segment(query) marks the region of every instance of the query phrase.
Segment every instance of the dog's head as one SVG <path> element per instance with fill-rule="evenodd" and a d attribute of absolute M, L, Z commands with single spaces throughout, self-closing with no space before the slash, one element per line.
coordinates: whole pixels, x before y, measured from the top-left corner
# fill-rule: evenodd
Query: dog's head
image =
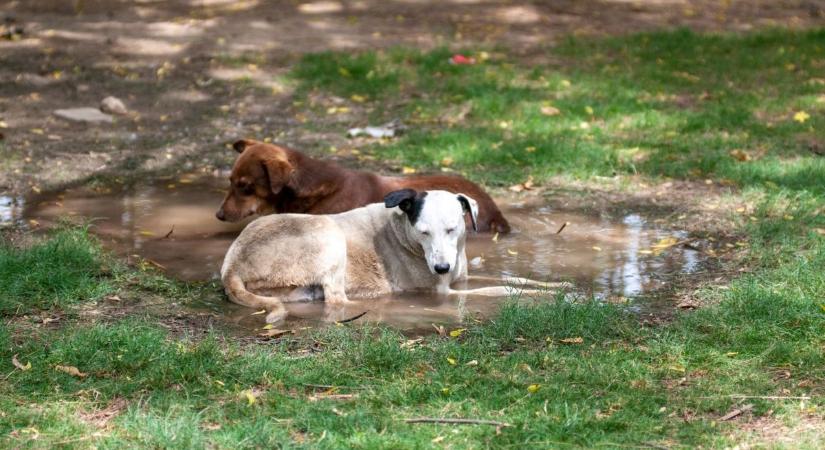
<path fill-rule="evenodd" d="M 274 199 L 294 178 L 295 169 L 290 162 L 286 150 L 278 146 L 247 139 L 234 142 L 233 147 L 239 154 L 230 176 L 230 189 L 215 216 L 220 220 L 235 222 L 254 214 L 264 214 L 272 212 Z"/>
<path fill-rule="evenodd" d="M 464 218 L 465 213 L 470 213 L 471 222 L 475 231 L 478 212 L 477 201 L 463 194 L 456 194 L 445 191 L 431 191 L 417 192 L 411 189 L 403 189 L 386 194 L 384 201 L 386 208 L 398 207 L 405 215 L 407 234 L 412 241 L 421 244 L 429 270 L 435 274 L 444 275 L 456 268 L 459 252 L 467 238 Z"/>

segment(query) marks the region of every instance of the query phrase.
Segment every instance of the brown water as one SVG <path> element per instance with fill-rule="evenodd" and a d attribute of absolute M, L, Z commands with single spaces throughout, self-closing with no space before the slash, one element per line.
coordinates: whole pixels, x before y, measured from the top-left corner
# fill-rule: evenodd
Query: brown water
<path fill-rule="evenodd" d="M 556 211 L 542 205 L 513 203 L 504 198 L 499 203 L 515 230 L 511 235 L 474 235 L 469 238 L 467 251 L 471 275 L 499 277 L 503 274 L 555 281 L 566 280 L 573 282 L 576 291 L 601 297 L 632 297 L 663 286 L 675 274 L 697 270 L 700 254 L 676 245 L 660 251 L 655 246 L 664 239 L 682 240 L 685 232 L 653 228 L 639 215 L 630 214 L 615 220 Z M 73 189 L 61 193 L 36 196 L 25 201 L 0 197 L 0 221 L 26 220 L 48 228 L 63 216 L 79 216 L 92 219 L 94 232 L 106 246 L 123 255 L 138 255 L 149 260 L 171 276 L 186 280 L 216 280 L 226 250 L 245 223 L 229 224 L 216 220 L 214 214 L 222 199 L 226 180 L 214 178 L 183 177 L 152 182 L 114 190 Z M 490 317 L 504 299 L 444 297 L 419 293 L 387 296 L 379 299 L 356 301 L 344 308 L 332 308 L 322 302 L 291 304 L 289 308 L 295 325 L 308 321 L 349 318 L 365 310 L 370 312 L 360 320 L 382 321 L 405 330 L 431 328 L 432 323 L 452 324 L 463 323 L 474 317 Z M 263 316 L 250 316 L 249 310 L 221 302 L 202 306 L 217 312 L 224 312 L 236 322 L 260 328 Z M 565 222 L 563 232 L 556 233 Z"/>

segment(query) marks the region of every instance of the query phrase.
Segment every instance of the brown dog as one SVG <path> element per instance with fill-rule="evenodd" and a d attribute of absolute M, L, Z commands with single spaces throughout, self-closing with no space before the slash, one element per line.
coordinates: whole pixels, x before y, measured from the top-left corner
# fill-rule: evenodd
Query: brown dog
<path fill-rule="evenodd" d="M 387 193 L 408 187 L 419 191 L 430 190 L 444 190 L 454 193 L 463 193 L 478 201 L 478 231 L 510 232 L 510 226 L 490 196 L 477 185 L 461 177 L 436 175 L 401 177 L 386 177 L 366 172 L 346 169 L 333 163 L 315 159 L 291 149 L 248 139 L 236 141 L 233 146 L 240 154 L 235 163 L 230 176 L 231 187 L 216 216 L 220 220 L 234 222 L 254 214 L 284 213 L 331 214 L 347 211 L 372 203 L 381 202 Z"/>

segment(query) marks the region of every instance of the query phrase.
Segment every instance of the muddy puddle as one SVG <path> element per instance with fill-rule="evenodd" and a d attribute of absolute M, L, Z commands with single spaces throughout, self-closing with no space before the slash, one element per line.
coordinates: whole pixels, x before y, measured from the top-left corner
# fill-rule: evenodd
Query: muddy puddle
<path fill-rule="evenodd" d="M 470 274 L 497 277 L 503 274 L 555 281 L 570 280 L 578 292 L 603 298 L 632 297 L 662 287 L 675 275 L 696 271 L 701 255 L 694 250 L 665 244 L 685 239 L 686 233 L 676 230 L 657 229 L 639 215 L 631 214 L 613 219 L 574 214 L 530 203 L 514 203 L 511 198 L 499 202 L 515 231 L 493 240 L 491 235 L 473 235 L 468 240 Z M 215 219 L 214 214 L 222 199 L 227 181 L 216 178 L 182 177 L 155 181 L 118 189 L 95 190 L 82 188 L 20 200 L 2 198 L 0 202 L 0 217 L 3 221 L 18 220 L 44 227 L 54 226 L 61 217 L 84 217 L 92 220 L 94 232 L 107 247 L 122 255 L 137 255 L 160 267 L 167 275 L 185 280 L 217 280 L 225 251 L 246 223 L 228 224 Z M 407 331 L 432 330 L 432 323 L 451 325 L 492 316 L 504 299 L 476 298 L 444 298 L 429 294 L 405 294 L 355 302 L 345 308 L 331 308 L 321 302 L 289 305 L 291 318 L 286 326 L 296 327 L 328 320 L 341 320 L 368 311 L 360 320 L 380 321 Z M 228 320 L 249 328 L 261 327 L 261 316 L 249 316 L 250 311 L 222 301 L 194 307 L 226 316 Z"/>

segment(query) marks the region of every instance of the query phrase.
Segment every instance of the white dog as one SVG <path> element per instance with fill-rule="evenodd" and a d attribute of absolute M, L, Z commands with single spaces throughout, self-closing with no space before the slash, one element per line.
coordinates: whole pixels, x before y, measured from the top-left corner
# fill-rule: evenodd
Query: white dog
<path fill-rule="evenodd" d="M 346 303 L 349 297 L 373 297 L 391 292 L 417 290 L 433 290 L 445 294 L 457 293 L 491 295 L 506 295 L 514 291 L 504 286 L 458 291 L 449 288 L 455 281 L 467 279 L 467 262 L 465 250 L 466 233 L 464 215 L 469 212 L 474 228 L 477 215 L 477 202 L 466 195 L 440 191 L 416 192 L 410 188 L 389 193 L 383 202 L 333 215 L 278 214 L 261 217 L 248 225 L 229 248 L 221 270 L 222 282 L 231 301 L 244 306 L 267 310 L 266 322 L 275 322 L 287 316 L 282 302 L 321 299 L 329 303 Z M 531 281 L 511 277 L 511 282 Z"/>

